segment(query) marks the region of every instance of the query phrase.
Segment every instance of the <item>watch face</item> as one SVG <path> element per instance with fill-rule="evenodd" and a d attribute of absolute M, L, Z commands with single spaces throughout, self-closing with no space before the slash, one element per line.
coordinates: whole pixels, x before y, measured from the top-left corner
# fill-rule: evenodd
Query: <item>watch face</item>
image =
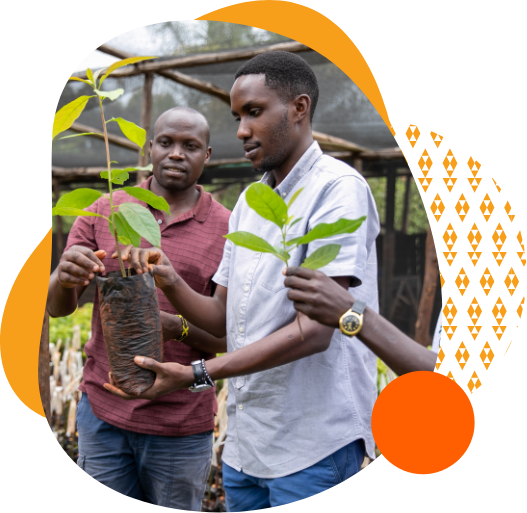
<path fill-rule="evenodd" d="M 349 314 L 342 319 L 342 326 L 346 333 L 353 333 L 357 331 L 360 327 L 360 319 L 357 315 L 353 314 Z"/>

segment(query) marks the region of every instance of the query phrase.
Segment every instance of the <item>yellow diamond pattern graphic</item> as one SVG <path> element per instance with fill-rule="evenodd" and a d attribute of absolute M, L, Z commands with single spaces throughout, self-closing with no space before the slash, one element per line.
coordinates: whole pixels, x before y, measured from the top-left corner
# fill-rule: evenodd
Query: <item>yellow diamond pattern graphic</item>
<path fill-rule="evenodd" d="M 448 249 L 448 251 L 452 251 L 456 242 L 457 238 L 457 234 L 452 225 L 452 223 L 448 223 L 448 225 L 446 228 L 445 233 L 443 233 L 443 240 L 445 244 Z"/>
<path fill-rule="evenodd" d="M 432 184 L 432 178 L 418 178 L 420 184 L 423 189 L 423 191 L 428 192 L 428 190 Z"/>
<path fill-rule="evenodd" d="M 499 193 L 500 191 L 501 193 L 501 189 L 500 187 L 494 179 L 494 178 L 492 179 Z"/>
<path fill-rule="evenodd" d="M 499 267 L 501 264 L 506 255 L 506 252 L 492 252 L 493 255 Z"/>
<path fill-rule="evenodd" d="M 487 266 L 481 278 L 480 283 L 487 297 L 492 287 L 494 283 L 494 280 Z"/>
<path fill-rule="evenodd" d="M 499 223 L 492 237 L 493 240 L 498 250 L 501 251 L 501 249 L 507 238 L 505 232 L 502 227 L 500 223 Z"/>
<path fill-rule="evenodd" d="M 507 313 L 507 310 L 500 297 L 499 296 L 497 300 L 496 298 L 496 302 L 492 308 L 492 314 L 496 320 L 496 323 L 499 327 L 503 321 L 503 319 Z"/>
<path fill-rule="evenodd" d="M 450 370 L 447 376 L 447 378 L 449 378 L 455 382 L 454 376 L 453 375 L 451 371 Z"/>
<path fill-rule="evenodd" d="M 523 242 L 521 231 L 517 234 L 517 239 L 521 247 L 522 251 L 517 253 L 523 266 L 527 265 L 526 264 L 525 249 Z"/>
<path fill-rule="evenodd" d="M 478 336 L 481 329 L 481 326 L 468 326 L 469 331 L 471 334 L 474 340 L 476 340 L 477 336 Z"/>
<path fill-rule="evenodd" d="M 506 326 L 504 325 L 500 325 L 502 326 L 493 326 L 493 328 L 498 339 L 499 340 L 501 340 L 501 338 L 503 335 L 506 329 Z"/>
<path fill-rule="evenodd" d="M 430 134 L 437 148 L 439 147 L 442 141 L 443 137 L 443 136 L 436 134 L 438 133 L 432 132 Z"/>
<path fill-rule="evenodd" d="M 469 169 L 472 174 L 473 177 L 475 178 L 479 171 L 481 167 L 481 165 L 478 161 L 473 159 L 471 155 L 467 163 Z"/>
<path fill-rule="evenodd" d="M 457 180 L 457 178 L 453 178 L 449 177 L 447 178 L 443 178 L 444 181 L 449 191 L 450 192 L 451 192 L 453 187 L 454 187 L 455 183 Z"/>
<path fill-rule="evenodd" d="M 443 160 L 443 166 L 449 178 L 453 178 L 452 177 L 457 166 L 457 162 L 456 158 L 452 152 L 452 148 L 449 148 L 445 157 Z"/>
<path fill-rule="evenodd" d="M 411 124 L 406 132 L 406 135 L 413 149 L 420 135 L 420 133 L 418 129 L 417 126 Z"/>
<path fill-rule="evenodd" d="M 483 179 L 484 178 L 467 178 L 468 182 L 469 185 L 472 190 L 472 192 L 476 192 L 478 189 L 479 185 Z"/>
<path fill-rule="evenodd" d="M 474 326 L 479 319 L 479 318 L 482 312 L 482 311 L 476 299 L 475 296 L 467 311 L 472 322 Z"/>
<path fill-rule="evenodd" d="M 440 278 L 441 288 L 442 288 L 445 282 L 445 281 L 440 271 Z"/>
<path fill-rule="evenodd" d="M 479 260 L 480 256 L 481 256 L 481 252 L 468 252 L 469 257 L 474 266 L 476 265 Z"/>
<path fill-rule="evenodd" d="M 443 309 L 443 314 L 445 319 L 448 324 L 451 324 L 454 320 L 455 317 L 457 313 L 457 310 L 451 298 L 449 298 L 444 308 Z"/>
<path fill-rule="evenodd" d="M 438 193 L 436 196 L 430 207 L 434 216 L 436 219 L 438 222 L 441 216 L 444 211 L 444 205 Z"/>
<path fill-rule="evenodd" d="M 470 356 L 463 342 L 462 342 L 459 347 L 455 355 L 456 359 L 458 362 L 462 370 L 463 370 Z"/>
<path fill-rule="evenodd" d="M 480 354 L 480 357 L 487 371 L 491 363 L 494 358 L 494 354 L 488 342 L 486 342 Z"/>
<path fill-rule="evenodd" d="M 425 149 L 418 163 L 419 166 L 425 177 L 431 168 L 433 163 L 429 156 L 429 155 L 426 149 Z"/>
<path fill-rule="evenodd" d="M 480 209 L 486 221 L 488 221 L 494 209 L 494 206 L 488 194 L 486 194 L 486 195 L 480 206 Z"/>
<path fill-rule="evenodd" d="M 468 235 L 468 239 L 474 251 L 477 249 L 482 237 L 475 223 L 474 223 Z"/>
<path fill-rule="evenodd" d="M 512 267 L 511 268 L 505 280 L 505 284 L 511 296 L 513 295 L 518 285 L 519 281 Z"/>
<path fill-rule="evenodd" d="M 460 217 L 461 221 L 463 221 L 469 210 L 469 205 L 465 198 L 463 194 L 462 193 L 456 205 L 456 211 Z"/>
<path fill-rule="evenodd" d="M 506 205 L 505 206 L 505 210 L 511 222 L 514 220 L 515 216 L 516 215 L 511 214 L 511 210 L 512 210 L 509 202 L 507 201 Z"/>
<path fill-rule="evenodd" d="M 442 348 L 440 348 L 438 355 L 438 360 L 435 365 L 436 370 L 438 370 L 444 359 L 445 355 Z"/>
<path fill-rule="evenodd" d="M 481 385 L 480 379 L 478 377 L 475 371 L 474 371 L 467 385 L 471 393 L 472 393 L 474 389 L 478 389 Z"/>
<path fill-rule="evenodd" d="M 465 292 L 470 282 L 469 281 L 467 274 L 464 270 L 465 269 L 461 268 L 460 272 L 457 278 L 456 278 L 455 282 L 462 296 Z"/>
<path fill-rule="evenodd" d="M 468 391 L 472 394 L 479 388 L 481 388 L 482 384 L 476 371 L 474 371 L 467 384 Z"/>
<path fill-rule="evenodd" d="M 525 298 L 523 298 L 517 310 L 518 315 L 521 319 L 523 311 L 523 307 L 525 300 Z"/>
<path fill-rule="evenodd" d="M 443 331 L 448 337 L 451 340 L 457 328 L 457 326 L 450 326 L 447 325 L 443 326 Z"/>

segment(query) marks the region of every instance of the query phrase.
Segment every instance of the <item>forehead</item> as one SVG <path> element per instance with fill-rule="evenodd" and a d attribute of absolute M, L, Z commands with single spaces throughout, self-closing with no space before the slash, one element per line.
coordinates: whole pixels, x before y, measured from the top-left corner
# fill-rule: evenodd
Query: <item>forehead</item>
<path fill-rule="evenodd" d="M 207 138 L 208 128 L 203 118 L 199 114 L 187 111 L 168 111 L 160 116 L 157 121 L 154 129 L 156 137 L 163 135 L 168 135 L 172 137 L 184 137 Z"/>
<path fill-rule="evenodd" d="M 246 102 L 259 101 L 271 101 L 280 100 L 276 90 L 269 87 L 265 84 L 266 78 L 264 74 L 252 74 L 250 75 L 243 75 L 237 78 L 230 92 L 231 101 L 231 105 L 241 109 Z"/>

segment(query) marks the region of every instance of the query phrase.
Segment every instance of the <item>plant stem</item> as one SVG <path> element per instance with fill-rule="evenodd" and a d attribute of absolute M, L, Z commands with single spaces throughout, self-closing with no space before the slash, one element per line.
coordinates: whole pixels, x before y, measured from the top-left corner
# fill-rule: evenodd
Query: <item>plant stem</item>
<path fill-rule="evenodd" d="M 106 150 L 109 192 L 109 199 L 111 212 L 110 216 L 111 222 L 110 222 L 112 234 L 113 234 L 116 246 L 121 273 L 123 278 L 126 278 L 126 273 L 119 246 L 115 225 L 115 216 L 112 195 L 112 189 L 111 162 L 110 157 L 108 135 L 103 111 L 102 100 L 99 95 L 98 97 L 102 122 Z"/>
<path fill-rule="evenodd" d="M 286 235 L 287 229 L 285 226 L 282 230 L 282 241 L 284 253 L 287 253 L 286 244 Z M 301 337 L 301 340 L 304 341 L 304 338 L 302 328 L 300 322 L 299 314 L 297 312 L 296 318 L 300 333 Z M 288 260 L 286 256 L 285 258 L 286 268 L 288 268 Z"/>

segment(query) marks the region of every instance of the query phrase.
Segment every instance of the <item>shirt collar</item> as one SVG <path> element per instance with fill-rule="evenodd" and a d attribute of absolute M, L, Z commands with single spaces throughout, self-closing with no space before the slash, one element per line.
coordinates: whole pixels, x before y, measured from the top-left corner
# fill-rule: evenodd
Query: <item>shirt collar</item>
<path fill-rule="evenodd" d="M 204 191 L 202 186 L 196 183 L 195 187 L 200 193 L 198 201 L 191 210 L 183 214 L 171 222 L 170 224 L 176 222 L 180 222 L 193 217 L 199 222 L 203 223 L 207 219 L 212 207 L 212 195 L 209 193 Z M 144 181 L 138 186 L 144 189 L 150 190 L 150 187 L 153 176 L 151 176 L 146 180 Z"/>
<path fill-rule="evenodd" d="M 308 148 L 302 156 L 296 163 L 292 169 L 278 187 L 273 188 L 281 197 L 285 198 L 302 178 L 309 172 L 315 163 L 323 154 L 318 142 L 314 141 Z M 274 176 L 272 172 L 266 172 L 262 177 L 261 182 L 272 187 L 274 180 Z"/>

